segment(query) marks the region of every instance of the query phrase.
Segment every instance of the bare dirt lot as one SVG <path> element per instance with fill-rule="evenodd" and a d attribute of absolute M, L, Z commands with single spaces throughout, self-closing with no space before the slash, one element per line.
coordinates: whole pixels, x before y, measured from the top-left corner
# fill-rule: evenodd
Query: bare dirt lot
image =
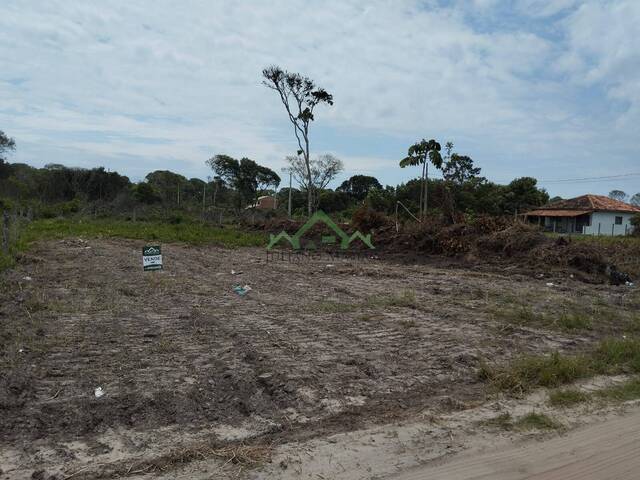
<path fill-rule="evenodd" d="M 454 412 L 485 403 L 488 393 L 477 372 L 482 361 L 501 364 L 520 354 L 580 351 L 604 337 L 639 329 L 637 315 L 640 299 L 636 289 L 581 283 L 565 273 L 501 271 L 438 265 L 427 260 L 418 266 L 382 260 L 351 261 L 267 262 L 264 250 L 163 245 L 164 272 L 142 272 L 140 241 L 68 239 L 37 244 L 13 270 L 0 274 L 0 478 L 111 478 L 170 472 L 178 465 L 219 457 L 221 463 L 240 463 L 248 468 L 262 464 L 272 447 L 407 420 L 428 412 Z M 234 284 L 252 288 L 244 297 L 233 291 Z M 99 399 L 93 392 L 98 386 L 105 392 Z"/>

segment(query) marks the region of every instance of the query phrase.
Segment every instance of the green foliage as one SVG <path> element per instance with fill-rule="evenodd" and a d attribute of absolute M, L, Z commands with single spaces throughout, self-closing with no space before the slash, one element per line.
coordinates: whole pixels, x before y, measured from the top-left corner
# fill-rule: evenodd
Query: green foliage
<path fill-rule="evenodd" d="M 556 352 L 550 356 L 529 356 L 521 357 L 505 368 L 495 368 L 485 364 L 481 368 L 479 373 L 481 378 L 490 382 L 495 388 L 515 393 L 523 393 L 538 387 L 555 387 L 569 383 L 581 378 L 587 377 L 591 374 L 590 359 L 583 356 L 564 356 Z"/>
<path fill-rule="evenodd" d="M 540 206 L 545 204 L 549 201 L 549 196 L 545 190 L 537 188 L 537 179 L 529 177 L 522 177 L 514 180 L 506 187 L 504 195 L 503 206 L 502 210 L 506 213 L 522 212 L 531 208 Z"/>
<path fill-rule="evenodd" d="M 478 422 L 479 425 L 495 429 L 505 430 L 509 431 L 514 430 L 522 430 L 526 431 L 533 430 L 554 430 L 562 428 L 562 424 L 553 418 L 543 413 L 531 412 L 515 420 L 514 420 L 510 413 L 506 413 Z"/>
<path fill-rule="evenodd" d="M 39 214 L 42 218 L 53 218 L 60 217 L 71 214 L 79 212 L 80 208 L 80 203 L 79 199 L 75 199 L 67 202 L 62 202 L 51 204 L 47 204 L 40 207 Z"/>
<path fill-rule="evenodd" d="M 594 367 L 599 373 L 620 373 L 626 371 L 635 372 L 640 372 L 640 340 L 635 338 L 615 339 L 612 338 L 602 341 L 593 355 Z"/>
<path fill-rule="evenodd" d="M 325 190 L 319 194 L 318 203 L 318 208 L 327 213 L 332 213 L 344 210 L 348 208 L 350 204 L 350 198 L 348 194 L 344 192 L 337 192 L 329 190 Z"/>
<path fill-rule="evenodd" d="M 5 158 L 5 153 L 9 151 L 15 150 L 15 140 L 7 136 L 4 132 L 0 130 L 0 178 L 2 180 L 5 166 L 4 162 Z"/>
<path fill-rule="evenodd" d="M 591 318 L 583 312 L 566 312 L 561 314 L 560 315 L 556 322 L 559 328 L 566 331 L 579 330 L 584 330 L 591 329 L 592 325 Z"/>
<path fill-rule="evenodd" d="M 400 167 L 404 168 L 408 166 L 416 166 L 423 165 L 428 160 L 437 168 L 441 168 L 442 164 L 442 158 L 439 152 L 441 151 L 441 147 L 439 143 L 433 139 L 427 141 L 423 138 L 420 142 L 416 143 L 409 147 L 407 157 L 400 161 Z"/>
<path fill-rule="evenodd" d="M 628 401 L 640 398 L 640 379 L 632 379 L 622 384 L 609 387 L 597 392 L 597 395 L 601 398 L 617 401 Z"/>
<path fill-rule="evenodd" d="M 357 201 L 363 201 L 369 194 L 372 190 L 382 190 L 382 186 L 375 177 L 364 175 L 355 175 L 344 181 L 336 190 L 340 192 L 344 192 L 348 194 Z"/>
<path fill-rule="evenodd" d="M 562 428 L 562 424 L 546 414 L 534 412 L 530 412 L 530 413 L 518 419 L 514 424 L 514 428 L 522 430 L 554 430 Z"/>
<path fill-rule="evenodd" d="M 466 182 L 468 182 L 478 176 L 481 170 L 480 168 L 474 166 L 473 160 L 470 157 L 453 153 L 446 160 L 442 167 L 443 177 L 446 182 L 457 186 L 461 186 Z"/>
<path fill-rule="evenodd" d="M 515 393 L 522 393 L 538 387 L 556 387 L 598 374 L 615 374 L 627 372 L 640 373 L 640 339 L 621 339 L 611 338 L 603 340 L 593 351 L 584 354 L 574 355 L 563 355 L 557 352 L 549 356 L 525 356 L 515 360 L 512 364 L 505 367 L 497 367 L 486 364 L 482 365 L 478 373 L 480 378 L 492 384 L 495 388 Z"/>
<path fill-rule="evenodd" d="M 638 213 L 633 216 L 630 221 L 631 225 L 634 227 L 633 231 L 633 235 L 636 236 L 640 236 L 640 213 Z M 616 237 L 611 237 L 614 238 Z"/>
<path fill-rule="evenodd" d="M 588 394 L 576 389 L 565 389 L 553 391 L 549 395 L 549 404 L 556 407 L 570 407 L 577 404 L 587 402 L 590 398 Z"/>
<path fill-rule="evenodd" d="M 394 210 L 396 201 L 395 190 L 392 186 L 388 186 L 383 189 L 374 189 L 370 190 L 365 200 L 365 205 L 370 208 L 379 212 L 392 214 Z"/>
<path fill-rule="evenodd" d="M 270 186 L 276 187 L 280 182 L 280 178 L 275 172 L 268 168 L 260 165 L 253 161 L 247 158 L 243 158 L 239 161 L 226 155 L 217 155 L 206 161 L 212 170 L 240 194 L 238 208 L 244 206 L 244 204 L 249 202 L 254 203 L 257 201 L 257 192 Z"/>
<path fill-rule="evenodd" d="M 161 198 L 156 191 L 154 187 L 151 183 L 141 182 L 133 187 L 133 193 L 136 200 L 141 203 L 150 205 L 161 201 Z"/>

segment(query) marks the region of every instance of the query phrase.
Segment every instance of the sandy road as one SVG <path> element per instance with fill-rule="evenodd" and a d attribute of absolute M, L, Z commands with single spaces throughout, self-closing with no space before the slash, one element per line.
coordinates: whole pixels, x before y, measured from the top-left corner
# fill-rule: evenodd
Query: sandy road
<path fill-rule="evenodd" d="M 495 451 L 462 455 L 437 465 L 432 465 L 409 471 L 389 478 L 395 480 L 489 480 L 628 480 L 640 478 L 640 411 L 631 414 L 579 429 L 564 436 L 541 442 L 527 443 Z"/>

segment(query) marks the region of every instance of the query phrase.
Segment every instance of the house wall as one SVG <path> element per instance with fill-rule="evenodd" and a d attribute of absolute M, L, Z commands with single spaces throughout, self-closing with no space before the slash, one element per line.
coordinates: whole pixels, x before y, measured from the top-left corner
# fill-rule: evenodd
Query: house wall
<path fill-rule="evenodd" d="M 593 212 L 591 219 L 591 225 L 583 227 L 583 233 L 589 235 L 616 235 L 614 236 L 629 234 L 634 229 L 630 222 L 630 221 L 634 214 L 625 212 Z M 615 217 L 622 217 L 622 225 L 615 225 Z"/>

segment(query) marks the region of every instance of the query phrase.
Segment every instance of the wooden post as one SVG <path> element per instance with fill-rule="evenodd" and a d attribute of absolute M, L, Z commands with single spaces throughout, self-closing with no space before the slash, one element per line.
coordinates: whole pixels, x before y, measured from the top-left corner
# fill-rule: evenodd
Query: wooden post
<path fill-rule="evenodd" d="M 3 216 L 3 225 L 2 229 L 3 245 L 3 250 L 6 255 L 10 254 L 9 253 L 9 223 L 10 219 L 8 211 L 4 211 Z"/>

